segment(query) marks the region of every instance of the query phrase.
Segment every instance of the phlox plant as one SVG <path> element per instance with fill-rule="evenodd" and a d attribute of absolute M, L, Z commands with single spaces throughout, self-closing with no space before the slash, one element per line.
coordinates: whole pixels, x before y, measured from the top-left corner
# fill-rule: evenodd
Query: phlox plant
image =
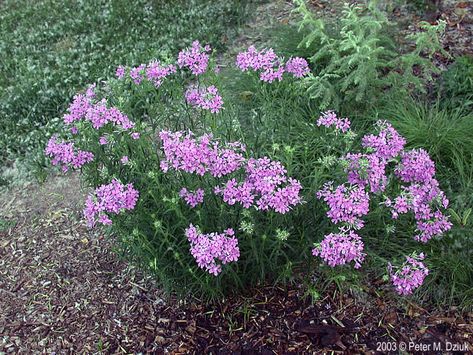
<path fill-rule="evenodd" d="M 353 263 L 355 268 L 360 268 L 370 249 L 366 250 L 363 236 L 365 232 L 374 248 L 383 244 L 383 237 L 373 238 L 373 234 L 380 236 L 386 233 L 379 232 L 379 225 L 384 226 L 389 238 L 410 238 L 419 243 L 419 248 L 433 239 L 439 239 L 453 227 L 446 212 L 449 202 L 435 177 L 435 164 L 424 149 L 407 149 L 405 139 L 386 121 L 376 121 L 374 134 L 364 134 L 355 152 L 355 135 L 350 128 L 350 122 L 329 111 L 325 113 L 318 119 L 317 124 L 331 130 L 332 138 L 342 143 L 332 161 L 322 160 L 321 165 L 331 170 L 339 168 L 338 181 L 328 181 L 316 194 L 317 198 L 325 202 L 327 216 L 334 225 L 334 231 L 326 235 L 323 241 L 314 245 L 313 254 L 319 257 L 330 266 L 343 265 Z M 388 261 L 388 275 L 399 295 L 409 295 L 422 284 L 429 271 L 423 260 L 425 255 L 412 250 L 405 257 L 407 261 L 401 265 L 394 266 Z M 375 257 L 400 259 L 398 255 L 379 254 Z M 401 250 L 407 253 L 408 244 Z"/>
<path fill-rule="evenodd" d="M 300 264 L 311 249 L 301 247 L 308 243 L 292 232 L 292 212 L 305 203 L 301 183 L 295 178 L 288 160 L 289 153 L 265 149 L 269 146 L 258 139 L 258 131 L 248 129 L 251 125 L 242 121 L 231 101 L 226 101 L 218 66 L 212 59 L 212 47 L 196 41 L 177 55 L 175 60 L 166 62 L 157 60 L 131 67 L 118 66 L 115 77 L 100 85 L 94 84 L 75 96 L 64 117 L 64 131 L 52 136 L 45 150 L 53 165 L 59 166 L 64 172 L 73 169 L 80 170 L 84 181 L 91 191 L 85 202 L 84 215 L 90 227 L 106 226 L 117 239 L 117 245 L 124 256 L 153 272 L 167 289 L 181 293 L 204 294 L 209 297 L 220 295 L 225 290 L 242 289 L 250 284 L 269 279 L 284 279 L 295 264 Z M 280 58 L 270 49 L 259 52 L 251 47 L 246 54 L 246 68 L 239 69 L 260 76 L 262 85 L 276 85 L 283 80 L 291 85 L 307 73 L 307 62 L 300 58 Z M 242 62 L 237 59 L 235 67 L 240 67 Z"/>
<path fill-rule="evenodd" d="M 85 202 L 84 215 L 90 227 L 106 226 L 115 237 L 122 255 L 154 273 L 167 290 L 183 294 L 203 295 L 212 298 L 268 280 L 283 281 L 318 261 L 333 267 L 363 266 L 368 253 L 364 241 L 364 230 L 379 217 L 379 210 L 393 219 L 407 221 L 402 227 L 420 244 L 441 236 L 451 225 L 443 211 L 449 203 L 435 178 L 435 165 L 424 150 L 405 150 L 405 141 L 388 122 L 378 122 L 375 134 L 364 136 L 358 145 L 363 152 L 354 152 L 356 136 L 348 119 L 342 119 L 332 112 L 326 112 L 319 118 L 286 115 L 288 109 L 305 100 L 304 91 L 297 83 L 309 73 L 308 63 L 302 58 L 283 58 L 269 48 L 258 50 L 252 46 L 236 56 L 234 68 L 255 83 L 252 95 L 261 106 L 248 116 L 227 88 L 212 57 L 212 48 L 195 41 L 169 62 L 156 60 L 133 67 L 118 67 L 114 78 L 101 85 L 93 85 L 75 96 L 64 117 L 64 130 L 50 139 L 44 153 L 63 170 L 80 169 L 84 182 L 91 190 Z M 404 267 L 397 260 L 385 259 L 395 290 L 402 294 L 409 294 L 421 284 L 427 273 L 422 254 L 410 254 Z"/>

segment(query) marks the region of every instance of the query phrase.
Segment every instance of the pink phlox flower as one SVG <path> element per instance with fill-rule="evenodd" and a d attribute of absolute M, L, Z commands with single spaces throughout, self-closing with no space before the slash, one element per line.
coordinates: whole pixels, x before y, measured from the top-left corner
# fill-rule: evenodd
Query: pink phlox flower
<path fill-rule="evenodd" d="M 80 94 L 74 95 L 73 101 L 67 110 L 69 112 L 64 115 L 64 121 L 66 124 L 70 124 L 76 121 L 80 120 L 84 118 L 88 110 L 92 107 L 91 101 L 86 95 Z"/>
<path fill-rule="evenodd" d="M 207 110 L 213 113 L 218 113 L 223 107 L 223 100 L 221 96 L 220 96 L 216 87 L 212 85 L 206 88 L 199 90 L 195 88 L 191 88 L 186 91 L 185 96 L 187 103 L 192 106 Z"/>
<path fill-rule="evenodd" d="M 125 67 L 120 65 L 120 66 L 117 67 L 116 72 L 115 74 L 118 79 L 123 79 L 125 75 Z"/>
<path fill-rule="evenodd" d="M 433 212 L 432 218 L 428 220 L 418 220 L 416 225 L 417 225 L 418 234 L 414 238 L 414 239 L 423 243 L 427 243 L 431 239 L 434 237 L 443 235 L 446 232 L 452 228 L 452 224 L 442 212 L 438 211 Z"/>
<path fill-rule="evenodd" d="M 285 71 L 292 74 L 293 76 L 297 78 L 301 78 L 305 76 L 310 73 L 310 70 L 307 61 L 303 58 L 297 57 L 293 57 L 295 58 L 291 58 L 286 62 L 285 67 Z"/>
<path fill-rule="evenodd" d="M 398 156 L 403 149 L 405 144 L 406 144 L 406 140 L 393 128 L 391 124 L 385 121 L 377 121 L 376 125 L 378 132 L 377 136 L 373 134 L 365 135 L 362 139 L 362 143 L 363 147 L 371 149 L 378 157 L 389 160 Z"/>
<path fill-rule="evenodd" d="M 317 126 L 324 126 L 328 128 L 333 127 L 338 131 L 342 131 L 340 132 L 345 133 L 350 129 L 351 122 L 346 118 L 338 118 L 335 112 L 333 111 L 325 111 L 327 112 L 323 112 L 317 121 Z"/>
<path fill-rule="evenodd" d="M 61 165 L 64 172 L 71 168 L 77 169 L 80 168 L 87 163 L 92 161 L 94 157 L 93 153 L 87 151 L 83 151 L 75 147 L 73 142 L 59 141 L 57 135 L 53 135 L 48 142 L 47 146 L 45 149 L 45 154 L 53 159 L 51 161 L 53 165 Z"/>
<path fill-rule="evenodd" d="M 179 196 L 184 199 L 187 204 L 193 208 L 197 206 L 199 204 L 203 203 L 204 197 L 204 190 L 200 188 L 193 192 L 186 189 L 188 188 L 182 188 L 179 193 Z"/>
<path fill-rule="evenodd" d="M 286 177 L 286 170 L 280 162 L 273 161 L 266 157 L 258 159 L 249 159 L 244 170 L 246 174 L 243 181 L 239 183 L 234 177 L 221 187 L 217 187 L 214 191 L 217 195 L 221 195 L 224 201 L 230 205 L 239 203 L 245 208 L 254 207 L 259 210 L 266 211 L 271 209 L 282 214 L 287 213 L 295 205 L 302 203 L 302 198 L 300 194 L 302 187 L 298 180 Z"/>
<path fill-rule="evenodd" d="M 86 92 L 85 94 L 86 98 L 90 100 L 95 98 L 96 96 L 95 89 L 96 91 L 96 83 L 92 83 L 86 90 Z"/>
<path fill-rule="evenodd" d="M 271 48 L 259 51 L 258 52 L 254 46 L 250 46 L 247 51 L 242 52 L 237 55 L 236 61 L 236 65 L 240 70 L 245 71 L 251 70 L 256 71 L 260 71 L 260 80 L 262 81 L 271 83 L 275 80 L 281 81 L 283 73 L 285 72 L 285 68 L 281 61 Z"/>
<path fill-rule="evenodd" d="M 206 173 L 210 173 L 213 177 L 221 177 L 229 174 L 239 169 L 245 160 L 243 156 L 237 147 L 221 147 L 218 141 L 212 141 L 211 135 L 205 135 L 197 139 L 192 133 L 161 131 L 159 135 L 161 140 L 165 159 L 160 162 L 161 168 L 165 172 L 170 169 L 192 173 L 202 176 Z"/>
<path fill-rule="evenodd" d="M 155 61 L 148 64 L 146 68 L 146 76 L 148 80 L 154 84 L 157 88 L 161 86 L 164 78 L 176 72 L 176 68 L 173 64 L 166 65 L 162 65 L 159 61 Z"/>
<path fill-rule="evenodd" d="M 213 141 L 211 135 L 205 135 L 195 139 L 192 133 L 161 131 L 160 136 L 162 143 L 164 158 L 160 163 L 161 169 L 165 172 L 172 170 L 182 171 L 203 176 L 208 173 L 214 177 L 220 178 L 244 168 L 244 177 L 240 183 L 234 177 L 222 185 L 214 188 L 214 193 L 223 197 L 223 201 L 231 205 L 240 203 L 246 208 L 254 207 L 260 210 L 274 210 L 280 213 L 286 213 L 295 205 L 302 203 L 300 193 L 302 187 L 299 181 L 286 176 L 286 170 L 280 162 L 273 161 L 266 157 L 259 159 L 245 159 L 241 152 L 245 150 L 245 146 L 239 142 L 235 142 L 222 145 L 217 141 Z"/>
<path fill-rule="evenodd" d="M 390 262 L 388 265 L 388 271 L 390 275 L 391 281 L 395 288 L 396 292 L 400 295 L 411 295 L 415 289 L 422 285 L 426 276 L 429 274 L 429 271 L 422 261 L 425 258 L 423 253 L 416 255 L 415 253 L 410 256 L 406 256 L 406 260 L 400 267 L 394 267 Z"/>
<path fill-rule="evenodd" d="M 312 255 L 321 257 L 329 266 L 333 267 L 347 264 L 353 261 L 355 262 L 355 268 L 359 268 L 364 260 L 366 255 L 363 251 L 364 249 L 364 244 L 359 235 L 352 230 L 340 229 L 338 233 L 332 233 L 325 236 L 323 241 L 312 250 Z"/>
<path fill-rule="evenodd" d="M 261 81 L 271 83 L 276 80 L 281 81 L 282 81 L 285 70 L 283 66 L 278 66 L 276 67 L 271 67 L 267 68 L 263 71 L 260 74 L 260 79 Z"/>
<path fill-rule="evenodd" d="M 348 174 L 348 182 L 352 184 L 357 184 L 361 186 L 369 186 L 372 193 L 383 192 L 386 188 L 388 179 L 386 175 L 386 169 L 387 161 L 373 154 L 348 153 L 345 158 L 348 163 L 346 170 Z"/>
<path fill-rule="evenodd" d="M 94 193 L 87 197 L 84 211 L 84 215 L 90 227 L 92 227 L 98 222 L 104 224 L 111 224 L 111 221 L 105 213 L 109 213 L 117 215 L 126 210 L 132 210 L 136 205 L 139 195 L 138 191 L 130 184 L 124 185 L 114 178 L 111 183 L 106 185 L 102 185 L 95 189 Z"/>
<path fill-rule="evenodd" d="M 449 202 L 444 193 L 439 187 L 438 181 L 432 177 L 422 183 L 412 183 L 408 186 L 403 186 L 401 195 L 395 198 L 395 202 L 391 207 L 391 211 L 393 218 L 397 218 L 399 214 L 402 214 L 411 211 L 414 215 L 416 222 L 418 234 L 414 238 L 418 241 L 425 243 L 436 236 L 440 236 L 452 228 L 452 224 L 448 219 L 439 209 L 442 207 L 446 209 Z"/>
<path fill-rule="evenodd" d="M 245 208 L 250 208 L 253 204 L 256 197 L 253 186 L 252 184 L 246 181 L 240 183 L 234 178 L 229 180 L 221 187 L 217 186 L 214 190 L 215 194 L 222 196 L 224 202 L 229 205 L 233 205 L 239 202 Z"/>
<path fill-rule="evenodd" d="M 344 184 L 337 186 L 334 190 L 332 182 L 324 184 L 323 188 L 316 193 L 317 198 L 322 199 L 328 204 L 329 208 L 327 215 L 333 223 L 347 223 L 355 229 L 361 229 L 364 225 L 364 221 L 360 218 L 368 214 L 370 198 L 364 187 L 357 185 L 350 185 Z"/>
<path fill-rule="evenodd" d="M 258 159 L 252 158 L 248 160 L 246 167 L 247 181 L 253 184 L 255 190 L 260 193 L 265 193 L 274 191 L 275 188 L 281 184 L 287 181 L 286 173 L 287 172 L 283 165 L 278 161 L 273 161 L 266 157 Z"/>
<path fill-rule="evenodd" d="M 191 47 L 183 50 L 179 52 L 178 57 L 177 63 L 180 68 L 186 68 L 190 70 L 194 75 L 199 75 L 204 73 L 207 69 L 209 61 L 209 52 L 211 51 L 211 47 L 208 45 L 202 47 L 199 41 L 197 40 L 193 42 Z"/>
<path fill-rule="evenodd" d="M 95 86 L 91 86 L 87 91 L 86 95 L 80 94 L 75 95 L 73 101 L 67 110 L 69 112 L 64 115 L 64 123 L 69 124 L 84 119 L 91 122 L 92 126 L 96 129 L 103 127 L 107 123 L 111 122 L 121 127 L 126 130 L 130 129 L 134 127 L 134 123 L 130 121 L 128 117 L 117 108 L 115 107 L 108 108 L 106 98 L 94 103 L 95 94 L 93 92 Z"/>
<path fill-rule="evenodd" d="M 401 160 L 395 171 L 396 175 L 404 182 L 427 183 L 432 180 L 435 174 L 435 165 L 427 152 L 423 149 L 416 149 L 401 153 Z"/>
<path fill-rule="evenodd" d="M 86 120 L 90 121 L 95 129 L 99 129 L 105 125 L 110 122 L 122 127 L 123 129 L 128 130 L 134 127 L 134 123 L 130 121 L 128 117 L 115 107 L 107 108 L 107 100 L 103 99 L 91 107 L 90 107 L 85 116 Z"/>
<path fill-rule="evenodd" d="M 142 64 L 138 66 L 131 69 L 129 74 L 131 78 L 136 85 L 138 85 L 141 83 L 145 76 L 146 66 L 145 64 Z"/>
<path fill-rule="evenodd" d="M 190 253 L 194 257 L 199 267 L 216 276 L 222 271 L 221 265 L 237 261 L 240 256 L 240 251 L 238 245 L 238 241 L 235 237 L 234 230 L 230 228 L 221 233 L 215 233 L 203 234 L 196 229 L 191 223 L 185 232 L 185 234 L 191 245 Z"/>

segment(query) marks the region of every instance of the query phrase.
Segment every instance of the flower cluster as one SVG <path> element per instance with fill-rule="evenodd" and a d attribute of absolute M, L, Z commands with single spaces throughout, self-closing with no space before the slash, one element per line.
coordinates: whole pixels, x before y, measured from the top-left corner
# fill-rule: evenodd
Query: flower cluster
<path fill-rule="evenodd" d="M 170 169 L 196 174 L 202 176 L 206 173 L 210 173 L 213 177 L 221 177 L 229 174 L 237 170 L 241 167 L 245 160 L 240 151 L 244 151 L 245 147 L 238 143 L 221 147 L 218 141 L 212 141 L 212 135 L 205 135 L 196 140 L 192 132 L 185 133 L 180 131 L 176 132 L 165 131 L 161 131 L 159 136 L 162 141 L 163 150 L 165 157 L 160 164 L 162 170 L 166 172 Z"/>
<path fill-rule="evenodd" d="M 402 186 L 402 193 L 392 201 L 388 197 L 384 203 L 391 208 L 392 218 L 397 219 L 399 215 L 412 211 L 416 220 L 417 229 L 418 233 L 413 237 L 418 241 L 425 243 L 434 237 L 439 236 L 451 229 L 452 224 L 448 219 L 438 208 L 440 206 L 447 209 L 449 202 L 444 193 L 439 187 L 437 179 L 432 179 L 422 183 L 413 183 L 408 186 Z"/>
<path fill-rule="evenodd" d="M 146 64 L 142 64 L 129 70 L 129 75 L 133 82 L 138 86 L 145 79 L 152 83 L 158 89 L 162 84 L 164 79 L 172 74 L 176 72 L 176 66 L 172 64 L 166 65 L 156 60 Z M 116 70 L 116 75 L 118 79 L 124 79 L 126 74 L 126 68 L 123 66 L 119 66 Z"/>
<path fill-rule="evenodd" d="M 401 159 L 393 171 L 402 183 L 411 183 L 407 186 L 401 186 L 402 193 L 392 201 L 387 198 L 384 204 L 392 208 L 392 215 L 395 220 L 399 215 L 411 211 L 413 212 L 417 222 L 417 228 L 419 232 L 414 238 L 419 241 L 426 242 L 436 235 L 440 235 L 451 228 L 451 222 L 437 209 L 433 209 L 433 205 L 437 200 L 443 208 L 448 208 L 448 200 L 438 186 L 438 181 L 434 178 L 435 172 L 435 165 L 425 150 L 419 149 L 404 151 L 405 139 L 388 123 L 384 121 L 378 121 L 376 125 L 379 131 L 377 135 L 367 135 L 363 137 L 362 144 L 369 152 L 365 154 L 348 154 L 345 158 L 348 163 L 347 171 L 349 182 L 363 186 L 370 186 L 370 190 L 374 193 L 385 190 L 387 182 L 386 167 L 389 161 L 393 159 Z"/>
<path fill-rule="evenodd" d="M 279 59 L 272 49 L 264 49 L 258 52 L 254 46 L 250 46 L 247 51 L 242 52 L 238 53 L 236 60 L 236 64 L 239 69 L 243 71 L 254 70 L 265 70 L 274 66 L 279 63 Z"/>
<path fill-rule="evenodd" d="M 266 82 L 270 83 L 276 80 L 282 81 L 284 72 L 288 72 L 298 79 L 308 74 L 310 71 L 306 60 L 298 57 L 291 58 L 284 64 L 282 59 L 277 56 L 271 48 L 259 51 L 258 52 L 254 46 L 250 46 L 247 50 L 238 54 L 236 60 L 236 66 L 241 70 L 245 72 L 250 70 L 259 71 L 260 80 Z"/>
<path fill-rule="evenodd" d="M 401 153 L 401 160 L 396 169 L 396 174 L 400 179 L 402 181 L 408 183 L 412 182 L 415 183 L 427 183 L 433 179 L 435 174 L 435 166 L 428 153 L 422 149 L 415 149 Z"/>
<path fill-rule="evenodd" d="M 64 122 L 67 124 L 71 124 L 76 121 L 84 119 L 91 122 L 94 128 L 98 129 L 110 122 L 122 127 L 123 129 L 128 130 L 134 127 L 134 123 L 123 113 L 115 107 L 107 108 L 107 101 L 104 99 L 94 103 L 95 94 L 93 92 L 93 87 L 90 87 L 85 94 L 77 94 L 74 98 L 72 103 L 67 110 L 68 112 L 64 117 Z"/>
<path fill-rule="evenodd" d="M 74 147 L 74 142 L 66 142 L 64 141 L 58 142 L 58 136 L 54 136 L 49 139 L 46 149 L 45 147 L 45 154 L 52 158 L 52 165 L 61 165 L 64 172 L 65 172 L 71 167 L 77 169 L 81 167 L 85 164 L 93 160 L 94 156 L 92 152 L 83 151 Z"/>
<path fill-rule="evenodd" d="M 72 104 L 67 108 L 68 113 L 64 115 L 64 121 L 66 124 L 70 124 L 76 121 L 80 120 L 85 117 L 88 111 L 92 106 L 90 98 L 83 94 L 75 94 Z"/>
<path fill-rule="evenodd" d="M 441 212 L 437 210 L 432 214 L 431 218 L 422 220 L 418 220 L 416 223 L 418 234 L 414 235 L 415 240 L 425 243 L 431 239 L 436 236 L 440 236 L 452 228 L 452 224 L 445 215 Z"/>
<path fill-rule="evenodd" d="M 199 41 L 197 40 L 193 42 L 191 47 L 186 49 L 179 52 L 178 57 L 177 63 L 180 68 L 187 68 L 195 75 L 199 75 L 204 73 L 207 69 L 209 61 L 209 52 L 211 51 L 211 47 L 208 45 L 202 47 Z"/>
<path fill-rule="evenodd" d="M 199 232 L 197 228 L 190 224 L 188 228 L 186 229 L 185 234 L 191 245 L 190 252 L 197 262 L 199 267 L 216 276 L 222 271 L 221 264 L 226 264 L 233 261 L 237 261 L 240 256 L 240 251 L 238 245 L 238 240 L 234 237 L 234 233 L 233 229 L 227 229 L 222 234 L 215 233 L 203 234 Z"/>
<path fill-rule="evenodd" d="M 386 206 L 391 207 L 392 218 L 397 219 L 399 215 L 412 211 L 416 220 L 418 233 L 413 237 L 418 241 L 426 243 L 435 236 L 440 236 L 451 228 L 452 224 L 448 219 L 438 208 L 440 206 L 447 209 L 449 202 L 443 191 L 440 190 L 438 181 L 434 178 L 435 172 L 435 165 L 426 151 L 422 149 L 415 149 L 413 150 L 401 152 L 400 156 L 400 160 L 395 169 L 395 174 L 402 182 L 410 184 L 402 187 L 402 193 L 393 200 L 388 198 L 384 202 Z"/>
<path fill-rule="evenodd" d="M 369 186 L 371 192 L 376 193 L 385 191 L 387 183 L 386 168 L 390 160 L 398 157 L 406 142 L 388 122 L 384 121 L 378 121 L 375 125 L 378 131 L 378 134 L 365 135 L 362 139 L 362 145 L 368 151 L 364 154 L 358 153 L 349 153 L 344 157 L 347 164 L 346 171 L 348 176 L 348 181 L 353 184 L 357 184 L 364 187 Z"/>
<path fill-rule="evenodd" d="M 367 187 L 372 194 L 385 191 L 388 180 L 386 173 L 386 169 L 389 159 L 395 158 L 403 148 L 405 141 L 388 122 L 378 121 L 376 125 L 379 131 L 377 135 L 366 135 L 362 140 L 362 145 L 369 151 L 365 153 L 348 153 L 344 158 L 348 184 L 343 184 L 334 188 L 331 182 L 327 183 L 316 195 L 319 199 L 323 198 L 329 207 L 327 215 L 333 223 L 345 223 L 351 229 L 357 230 L 363 228 L 364 222 L 361 218 L 369 213 L 370 198 Z M 318 126 L 332 127 L 338 131 L 345 133 L 351 128 L 349 119 L 341 119 L 332 111 L 323 112 L 317 122 Z M 345 233 L 331 234 L 329 240 L 335 240 L 341 245 L 346 245 L 341 242 L 346 239 L 347 246 L 353 243 L 350 232 L 343 232 Z M 360 254 L 363 249 L 363 244 L 358 244 Z M 334 249 L 334 256 L 336 260 L 336 249 Z M 326 254 L 324 260 L 330 260 Z M 358 264 L 364 259 L 359 259 Z"/>
<path fill-rule="evenodd" d="M 349 186 L 342 184 L 335 188 L 329 182 L 317 194 L 317 198 L 323 198 L 329 207 L 328 216 L 335 223 L 344 223 L 348 228 L 337 234 L 331 234 L 313 251 L 314 255 L 320 256 L 331 266 L 343 264 L 345 260 L 339 261 L 339 254 L 345 257 L 349 254 L 344 248 L 351 243 L 358 246 L 351 249 L 352 254 L 355 250 L 362 251 L 362 241 L 356 238 L 354 244 L 352 230 L 364 227 L 360 218 L 368 213 L 370 197 L 368 191 L 372 193 L 385 192 L 388 182 L 387 169 L 390 163 L 395 163 L 394 174 L 401 186 L 401 194 L 392 199 L 385 197 L 384 205 L 390 208 L 393 219 L 397 219 L 400 214 L 412 212 L 416 220 L 417 232 L 413 239 L 425 243 L 435 236 L 440 236 L 451 228 L 452 224 L 444 214 L 440 211 L 440 207 L 447 208 L 449 202 L 435 178 L 435 164 L 424 149 L 404 150 L 406 141 L 387 121 L 378 121 L 376 125 L 377 133 L 366 135 L 362 138 L 362 145 L 365 149 L 365 153 L 347 153 L 343 160 Z M 407 261 L 400 271 L 392 273 L 390 268 L 391 278 L 399 294 L 410 294 L 412 290 L 421 285 L 428 271 L 419 260 L 423 259 L 422 253 L 420 258 L 407 257 Z M 317 124 L 346 132 L 351 124 L 339 120 L 333 112 L 329 111 L 321 116 Z"/>
<path fill-rule="evenodd" d="M 217 141 L 212 141 L 210 135 L 205 135 L 198 139 L 194 138 L 192 133 L 161 131 L 160 136 L 162 142 L 165 159 L 161 160 L 161 169 L 166 172 L 170 169 L 196 174 L 202 176 L 208 172 L 214 177 L 221 177 L 232 173 L 244 167 L 244 178 L 240 183 L 235 177 L 229 180 L 221 186 L 216 186 L 213 191 L 216 194 L 222 196 L 224 201 L 230 205 L 240 203 L 246 208 L 254 207 L 264 211 L 271 209 L 279 213 L 286 213 L 294 206 L 302 202 L 300 194 L 302 187 L 299 181 L 286 177 L 286 171 L 280 162 L 272 161 L 268 158 L 254 159 L 245 159 L 240 151 L 244 150 L 244 146 L 240 143 L 231 143 L 221 148 Z"/>
<path fill-rule="evenodd" d="M 418 255 L 414 254 L 410 256 L 406 256 L 406 261 L 399 267 L 394 267 L 390 264 L 388 264 L 388 269 L 392 283 L 395 287 L 397 293 L 401 295 L 411 295 L 415 289 L 422 285 L 424 278 L 428 275 L 429 271 L 422 261 L 425 257 L 423 253 Z"/>
<path fill-rule="evenodd" d="M 317 198 L 322 199 L 328 204 L 329 208 L 327 215 L 333 223 L 339 223 L 343 222 L 348 224 L 355 229 L 361 229 L 364 225 L 364 221 L 360 218 L 369 213 L 369 203 L 370 199 L 368 194 L 362 186 L 358 185 L 351 185 L 343 184 L 338 186 L 334 189 L 333 184 L 329 182 L 316 193 Z"/>
<path fill-rule="evenodd" d="M 118 79 L 123 79 L 125 75 L 126 71 L 126 68 L 123 66 L 121 65 L 117 67 L 115 74 Z"/>
<path fill-rule="evenodd" d="M 134 209 L 139 196 L 138 191 L 130 184 L 124 185 L 114 178 L 111 183 L 106 185 L 102 185 L 95 189 L 94 195 L 89 195 L 86 201 L 86 205 L 84 211 L 84 215 L 90 227 L 92 227 L 98 222 L 105 225 L 110 225 L 112 222 L 106 213 L 117 214 L 121 213 L 122 211 Z"/>
<path fill-rule="evenodd" d="M 131 68 L 129 74 L 131 78 L 136 85 L 138 85 L 143 81 L 145 73 L 146 67 L 146 65 L 144 64 L 140 64 L 139 66 Z"/>
<path fill-rule="evenodd" d="M 185 96 L 187 103 L 194 107 L 198 107 L 202 109 L 211 111 L 213 113 L 218 113 L 223 107 L 223 101 L 221 96 L 220 96 L 216 87 L 212 85 L 203 90 L 200 90 L 196 88 L 191 88 L 186 91 Z"/>
<path fill-rule="evenodd" d="M 385 190 L 387 183 L 386 169 L 387 161 L 375 154 L 348 153 L 345 157 L 348 164 L 346 168 L 348 182 L 352 184 L 356 184 L 364 187 L 368 185 L 372 193 L 376 193 Z"/>
<path fill-rule="evenodd" d="M 397 157 L 403 149 L 406 142 L 404 138 L 392 127 L 392 125 L 385 121 L 377 121 L 376 126 L 379 131 L 377 135 L 372 134 L 370 135 L 365 135 L 362 139 L 362 143 L 363 147 L 367 148 L 375 153 L 379 157 L 385 159 L 391 159 Z"/>
<path fill-rule="evenodd" d="M 302 202 L 301 196 L 299 194 L 302 188 L 300 182 L 291 178 L 287 178 L 285 169 L 280 162 L 272 161 L 266 157 L 258 159 L 249 159 L 245 168 L 245 179 L 240 183 L 235 179 L 231 179 L 227 183 L 220 187 L 216 187 L 214 191 L 217 195 L 221 195 L 226 203 L 232 205 L 238 202 L 242 204 L 244 208 L 249 208 L 253 206 L 257 209 L 265 211 L 272 209 L 277 212 L 283 214 L 288 212 L 290 208 Z M 282 184 L 287 182 L 287 185 L 283 187 Z"/>
<path fill-rule="evenodd" d="M 156 88 L 160 87 L 163 79 L 172 74 L 176 72 L 176 68 L 173 64 L 167 65 L 163 65 L 158 61 L 153 61 L 147 65 L 146 72 L 146 76 L 148 80 L 153 83 Z"/>
<path fill-rule="evenodd" d="M 332 233 L 325 236 L 323 241 L 312 250 L 312 255 L 321 257 L 329 266 L 334 267 L 338 265 L 344 265 L 353 261 L 355 262 L 355 268 L 359 268 L 366 255 L 363 251 L 364 247 L 363 241 L 361 239 L 353 230 L 340 229 L 338 234 L 334 234 Z"/>
<path fill-rule="evenodd" d="M 336 114 L 332 111 L 328 111 L 323 113 L 322 114 L 317 121 L 317 126 L 334 127 L 339 131 L 343 132 L 341 133 L 346 133 L 350 128 L 350 121 L 346 118 L 338 118 Z"/>
<path fill-rule="evenodd" d="M 245 182 L 251 185 L 255 193 L 261 195 L 256 203 L 259 210 L 267 210 L 271 208 L 280 213 L 285 213 L 289 211 L 291 207 L 301 203 L 302 200 L 299 194 L 302 188 L 300 182 L 295 179 L 286 177 L 287 171 L 280 162 L 271 160 L 266 157 L 258 159 L 250 159 L 247 164 L 246 169 L 246 177 Z M 287 185 L 283 187 L 281 185 L 287 182 Z"/>
<path fill-rule="evenodd" d="M 194 192 L 189 191 L 185 188 L 182 188 L 179 193 L 179 196 L 184 199 L 187 204 L 194 208 L 195 207 L 199 204 L 203 202 L 204 196 L 204 190 L 200 188 L 198 189 Z"/>
<path fill-rule="evenodd" d="M 310 73 L 310 70 L 307 62 L 305 59 L 298 57 L 293 57 L 295 58 L 291 58 L 286 62 L 285 67 L 285 71 L 292 74 L 293 76 L 297 78 L 301 78 L 305 76 Z"/>

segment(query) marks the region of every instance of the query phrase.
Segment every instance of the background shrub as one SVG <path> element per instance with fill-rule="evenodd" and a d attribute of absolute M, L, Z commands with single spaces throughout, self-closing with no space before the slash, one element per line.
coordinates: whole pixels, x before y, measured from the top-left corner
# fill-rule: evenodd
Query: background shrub
<path fill-rule="evenodd" d="M 450 65 L 448 69 L 443 73 L 439 82 L 440 86 L 439 91 L 441 95 L 443 104 L 448 104 L 452 107 L 456 107 L 460 106 L 470 111 L 471 113 L 473 106 L 473 56 L 462 56 L 457 58 L 454 63 Z"/>
<path fill-rule="evenodd" d="M 419 22 L 420 31 L 408 36 L 415 45 L 413 50 L 404 52 L 402 47 L 393 40 L 392 34 L 395 26 L 378 7 L 377 1 L 368 1 L 366 6 L 345 4 L 340 21 L 329 23 L 316 17 L 307 7 L 304 0 L 294 0 L 297 6 L 296 10 L 302 17 L 298 28 L 306 34 L 299 46 L 308 48 L 315 45 L 315 51 L 309 57 L 313 67 L 313 74 L 305 79 L 308 95 L 317 101 L 320 109 L 332 108 L 338 110 L 353 108 L 357 111 L 371 109 L 389 90 L 393 94 L 426 93 L 425 84 L 433 80 L 432 74 L 439 74 L 439 70 L 432 62 L 433 54 L 438 53 L 448 55 L 441 46 L 438 36 L 445 31 L 445 21 L 440 21 L 436 26 L 426 22 Z"/>

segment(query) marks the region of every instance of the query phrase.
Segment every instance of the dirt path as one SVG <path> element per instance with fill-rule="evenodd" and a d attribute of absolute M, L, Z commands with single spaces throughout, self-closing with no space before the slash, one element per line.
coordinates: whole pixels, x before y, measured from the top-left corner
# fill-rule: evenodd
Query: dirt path
<path fill-rule="evenodd" d="M 113 247 L 100 231 L 86 229 L 81 212 L 86 191 L 82 190 L 77 175 L 51 177 L 43 186 L 33 184 L 0 194 L 0 353 L 107 353 L 167 351 L 177 353 L 217 351 L 221 352 L 272 353 L 327 351 L 344 352 L 375 352 L 378 346 L 377 341 L 432 343 L 465 343 L 473 332 L 473 314 L 457 314 L 454 309 L 439 315 L 413 305 L 401 307 L 393 301 L 382 300 L 369 290 L 363 295 L 340 295 L 335 288 L 327 291 L 327 296 L 313 304 L 296 285 L 287 290 L 267 288 L 252 291 L 251 296 L 234 298 L 218 305 L 203 306 L 198 303 L 178 304 L 173 300 L 165 299 L 154 282 L 120 260 L 112 251 Z M 285 1 L 272 1 L 258 6 L 253 18 L 226 54 L 230 56 L 250 44 L 263 42 L 262 30 L 278 23 L 289 23 L 292 4 Z M 320 1 L 321 9 L 327 9 L 327 1 Z"/>

